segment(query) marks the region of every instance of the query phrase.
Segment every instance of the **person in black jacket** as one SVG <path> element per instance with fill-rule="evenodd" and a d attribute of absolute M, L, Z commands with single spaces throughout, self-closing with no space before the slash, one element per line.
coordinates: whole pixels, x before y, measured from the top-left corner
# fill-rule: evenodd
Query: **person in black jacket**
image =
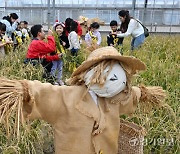
<path fill-rule="evenodd" d="M 60 44 L 66 49 L 68 49 L 70 45 L 69 46 L 69 42 L 68 38 L 65 33 L 65 25 L 62 23 L 57 23 L 54 28 L 55 28 L 55 30 L 57 33 L 59 37 Z"/>
<path fill-rule="evenodd" d="M 68 38 L 65 34 L 65 29 L 64 31 L 65 25 L 62 23 L 57 22 L 54 26 L 55 33 L 57 34 L 59 41 L 55 40 L 56 42 L 56 50 L 55 54 L 61 54 L 63 56 L 64 52 L 65 54 L 65 49 L 69 48 L 69 42 Z M 55 80 L 56 81 L 52 84 L 59 85 L 64 85 L 64 82 L 62 80 L 63 66 L 63 62 L 61 58 L 60 60 L 52 61 L 53 65 L 51 69 L 51 74 L 52 76 Z"/>
<path fill-rule="evenodd" d="M 116 20 L 112 20 L 110 23 L 110 26 L 112 31 L 108 33 L 110 34 L 107 35 L 107 42 L 108 46 L 112 46 L 116 47 L 116 46 L 124 44 L 123 43 L 123 39 L 125 38 L 121 38 L 117 37 L 117 35 L 115 33 L 121 30 L 118 29 L 118 24 Z"/>

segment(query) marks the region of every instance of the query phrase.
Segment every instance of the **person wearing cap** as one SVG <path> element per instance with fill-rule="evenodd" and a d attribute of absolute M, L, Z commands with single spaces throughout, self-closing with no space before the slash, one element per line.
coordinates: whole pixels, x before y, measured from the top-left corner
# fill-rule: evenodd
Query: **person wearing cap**
<path fill-rule="evenodd" d="M 16 80 L 0 79 L 0 96 L 4 106 L 7 102 L 12 100 L 23 103 L 23 105 L 17 105 L 18 111 L 22 111 L 23 115 L 19 114 L 20 117 L 23 116 L 28 119 L 42 119 L 50 123 L 54 127 L 55 143 L 55 154 L 62 154 L 116 154 L 118 151 L 118 140 L 120 125 L 120 121 L 119 116 L 123 114 L 131 114 L 134 112 L 139 101 L 147 101 L 156 98 L 156 94 L 159 99 L 152 101 L 158 103 L 159 100 L 164 98 L 164 94 L 161 88 L 154 87 L 156 93 L 153 93 L 153 88 L 132 86 L 131 83 L 131 77 L 139 71 L 145 70 L 146 67 L 144 63 L 135 57 L 124 56 L 120 55 L 114 47 L 102 47 L 91 52 L 86 61 L 83 62 L 73 73 L 68 81 L 69 86 L 55 86 L 48 83 L 41 83 L 40 81 Z M 12 94 L 14 89 L 15 94 L 7 100 L 7 96 Z M 157 93 L 157 88 L 161 93 L 161 95 Z M 19 99 L 14 99 L 14 95 Z M 11 90 L 7 89 L 11 86 Z M 5 114 L 7 110 L 3 110 Z M 149 94 L 155 94 L 152 96 Z"/>

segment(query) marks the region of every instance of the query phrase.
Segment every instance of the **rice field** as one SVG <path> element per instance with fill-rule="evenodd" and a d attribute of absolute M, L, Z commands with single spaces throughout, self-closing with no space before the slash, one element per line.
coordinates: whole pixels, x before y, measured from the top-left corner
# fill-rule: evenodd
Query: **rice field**
<path fill-rule="evenodd" d="M 168 96 L 166 100 L 167 105 L 160 108 L 156 108 L 149 112 L 143 112 L 140 104 L 135 114 L 131 117 L 123 116 L 121 117 L 145 127 L 147 133 L 143 142 L 145 154 L 180 154 L 180 115 L 179 94 L 180 84 L 179 79 L 180 71 L 180 35 L 150 35 L 140 49 L 137 50 L 132 53 L 130 50 L 130 38 L 125 38 L 123 48 L 123 55 L 132 55 L 142 60 L 147 66 L 147 70 L 135 76 L 133 80 L 133 85 L 138 85 L 143 84 L 147 86 L 162 86 L 167 92 Z M 19 139 L 13 134 L 10 135 L 6 132 L 3 123 L 0 127 L 0 153 L 5 154 L 34 154 L 53 153 L 53 135 L 51 126 L 43 121 L 35 120 L 25 127 L 27 129 L 21 128 L 21 135 Z M 4 59 L 0 61 L 0 76 L 12 79 L 18 79 L 39 80 L 43 82 L 48 82 L 42 78 L 43 70 L 41 66 L 33 67 L 30 65 L 24 65 L 23 62 L 27 49 L 28 43 L 20 47 L 14 52 L 10 53 Z M 69 55 L 65 56 L 64 80 L 70 76 L 72 69 L 67 68 L 69 60 L 73 60 L 77 66 L 81 64 L 83 60 L 87 58 L 88 52 L 83 48 L 82 48 L 77 58 L 73 59 Z M 106 46 L 105 37 L 103 40 L 102 46 Z M 11 121 L 12 126 L 13 128 L 13 119 Z"/>

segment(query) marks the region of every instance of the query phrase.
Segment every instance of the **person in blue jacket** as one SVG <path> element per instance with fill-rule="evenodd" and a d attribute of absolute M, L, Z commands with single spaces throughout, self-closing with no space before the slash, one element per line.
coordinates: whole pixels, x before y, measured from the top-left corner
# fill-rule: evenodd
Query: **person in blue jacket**
<path fill-rule="evenodd" d="M 13 36 L 12 35 L 13 33 L 16 29 L 18 24 L 17 19 L 18 19 L 18 15 L 15 13 L 11 13 L 10 15 L 6 16 L 3 17 L 3 18 L 0 22 L 5 24 L 6 26 L 6 33 L 8 37 L 12 38 Z"/>

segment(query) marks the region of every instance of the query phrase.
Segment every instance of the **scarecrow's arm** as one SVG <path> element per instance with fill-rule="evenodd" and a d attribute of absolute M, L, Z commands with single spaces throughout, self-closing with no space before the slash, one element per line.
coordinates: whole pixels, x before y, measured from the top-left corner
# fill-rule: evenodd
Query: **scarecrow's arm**
<path fill-rule="evenodd" d="M 134 113 L 137 107 L 138 102 L 142 102 L 139 104 L 144 107 L 145 110 L 151 109 L 153 107 L 159 107 L 161 106 L 161 102 L 166 98 L 166 94 L 162 87 L 154 86 L 144 87 L 146 86 L 141 86 L 137 87 L 133 86 L 132 89 L 132 91 L 127 100 L 121 103 L 120 104 L 120 115 L 125 114 L 130 114 Z"/>
<path fill-rule="evenodd" d="M 28 89 L 29 100 L 24 100 L 24 106 L 25 114 L 31 119 L 38 119 L 36 118 L 42 119 L 52 124 L 56 122 L 57 118 L 61 116 L 61 111 L 65 110 L 64 109 L 63 100 L 63 91 L 64 91 L 63 87 L 57 86 L 53 86 L 52 84 L 48 83 L 42 83 L 39 81 L 32 81 L 24 80 L 23 82 L 26 84 L 28 84 Z"/>
<path fill-rule="evenodd" d="M 48 83 L 42 83 L 38 81 L 20 80 L 16 80 L 0 79 L 0 120 L 7 119 L 11 116 L 16 116 L 18 117 L 18 121 L 25 119 L 23 118 L 36 119 L 42 119 L 52 124 L 55 123 L 57 118 L 63 114 L 58 110 L 60 109 L 64 110 L 63 99 L 63 97 L 62 99 L 64 89 L 63 88 L 58 86 L 54 86 Z"/>
<path fill-rule="evenodd" d="M 134 113 L 137 106 L 139 100 L 141 96 L 141 92 L 140 88 L 136 87 L 132 87 L 132 90 L 130 94 L 128 94 L 128 98 L 126 95 L 127 98 L 123 101 L 120 102 L 120 109 L 119 107 L 120 111 L 120 115 L 127 114 L 129 114 Z"/>

